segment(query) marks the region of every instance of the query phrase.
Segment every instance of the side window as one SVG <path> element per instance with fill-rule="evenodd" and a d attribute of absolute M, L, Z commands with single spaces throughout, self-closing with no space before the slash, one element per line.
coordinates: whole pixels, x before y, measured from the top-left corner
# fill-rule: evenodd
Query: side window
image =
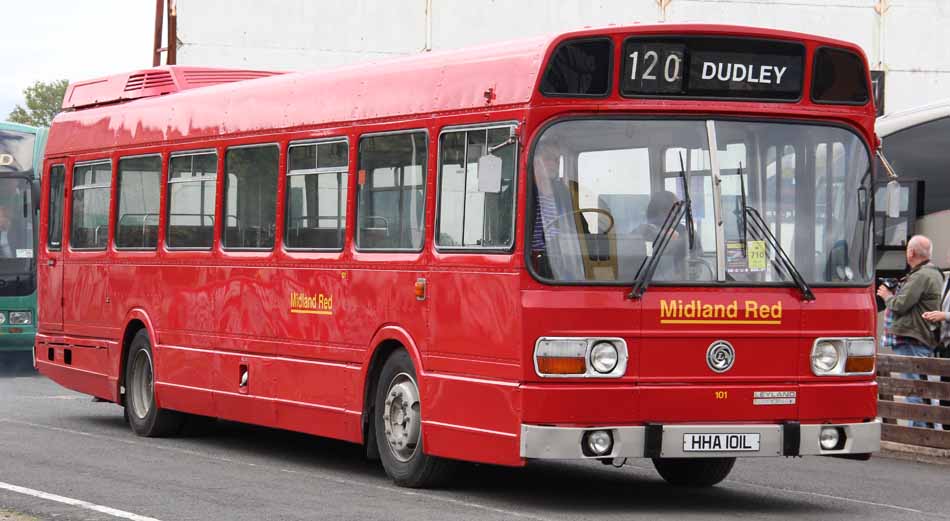
<path fill-rule="evenodd" d="M 276 199 L 279 165 L 279 147 L 275 144 L 228 149 L 225 159 L 225 182 L 223 247 L 231 249 L 272 249 L 275 242 L 276 210 Z"/>
<path fill-rule="evenodd" d="M 189 248 L 210 249 L 213 243 L 213 236 L 215 205 L 215 185 L 217 166 L 217 155 L 214 151 L 171 156 L 169 163 L 169 200 L 167 242 L 170 248 Z"/>
<path fill-rule="evenodd" d="M 160 204 L 160 193 L 162 160 L 160 156 L 150 156 L 123 159 L 119 160 L 117 177 L 118 187 L 118 204 L 115 241 L 118 248 L 144 249 L 154 249 L 157 245 Z"/>
<path fill-rule="evenodd" d="M 290 145 L 288 155 L 286 214 L 284 241 L 286 247 L 292 249 L 338 250 L 343 248 L 346 224 L 348 155 L 349 148 L 347 140 Z"/>
<path fill-rule="evenodd" d="M 494 152 L 484 163 L 495 163 L 500 170 L 500 177 L 494 172 L 479 176 L 479 158 L 490 154 L 488 150 L 509 140 L 513 131 L 513 127 L 498 128 L 446 132 L 441 137 L 439 204 L 439 219 L 436 237 L 436 245 L 446 248 L 484 248 L 507 249 L 513 244 L 515 191 L 516 151 L 514 145 L 505 145 Z"/>
<path fill-rule="evenodd" d="M 424 216 L 427 158 L 426 132 L 412 133 L 383 135 L 363 138 L 360 143 L 360 166 L 357 182 L 357 229 L 356 246 L 361 249 L 400 250 L 418 251 L 422 248 L 424 237 Z"/>
<path fill-rule="evenodd" d="M 48 226 L 47 231 L 47 249 L 55 251 L 60 250 L 62 246 L 63 224 L 64 197 L 65 181 L 65 167 L 62 165 L 55 165 L 50 168 L 49 174 L 50 178 L 49 185 L 49 203 L 47 219 Z"/>
<path fill-rule="evenodd" d="M 111 162 L 101 162 L 99 163 L 78 165 L 74 167 L 73 180 L 70 243 L 71 248 L 95 250 L 105 249 L 108 239 L 111 180 Z"/>

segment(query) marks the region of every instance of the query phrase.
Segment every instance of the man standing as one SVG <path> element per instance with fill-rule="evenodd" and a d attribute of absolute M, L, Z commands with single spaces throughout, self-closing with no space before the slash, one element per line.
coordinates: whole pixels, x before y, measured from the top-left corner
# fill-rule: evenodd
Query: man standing
<path fill-rule="evenodd" d="M 925 313 L 940 310 L 943 276 L 939 269 L 930 262 L 932 255 L 932 243 L 926 236 L 916 235 L 911 238 L 907 245 L 906 258 L 910 270 L 895 295 L 884 284 L 878 288 L 877 293 L 884 301 L 893 318 L 890 333 L 896 337 L 893 349 L 896 354 L 906 356 L 929 357 L 933 355 L 933 350 L 937 343 L 934 333 L 934 325 L 923 317 Z M 907 397 L 907 402 L 924 404 L 922 397 Z M 915 421 L 911 424 L 915 427 L 927 427 L 923 422 Z"/>

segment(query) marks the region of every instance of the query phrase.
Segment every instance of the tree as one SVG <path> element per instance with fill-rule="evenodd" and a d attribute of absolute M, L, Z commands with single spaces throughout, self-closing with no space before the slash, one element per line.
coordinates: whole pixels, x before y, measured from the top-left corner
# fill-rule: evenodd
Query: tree
<path fill-rule="evenodd" d="M 23 94 L 26 101 L 26 109 L 18 104 L 8 117 L 9 121 L 39 127 L 48 127 L 57 113 L 61 111 L 62 104 L 69 81 L 64 79 L 47 83 L 40 80 L 23 90 Z"/>

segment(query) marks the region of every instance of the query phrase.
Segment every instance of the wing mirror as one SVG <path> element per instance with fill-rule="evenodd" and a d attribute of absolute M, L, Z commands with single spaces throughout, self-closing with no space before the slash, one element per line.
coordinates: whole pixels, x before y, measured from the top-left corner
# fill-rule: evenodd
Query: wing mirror
<path fill-rule="evenodd" d="M 885 191 L 886 205 L 886 214 L 888 218 L 896 218 L 900 216 L 900 203 L 901 189 L 900 184 L 897 180 L 898 176 L 889 162 L 880 149 L 877 149 L 877 155 L 891 180 L 887 183 Z"/>
<path fill-rule="evenodd" d="M 484 193 L 501 193 L 502 164 L 502 159 L 494 155 L 489 154 L 479 157 L 478 162 L 478 191 Z"/>
<path fill-rule="evenodd" d="M 513 145 L 518 141 L 516 137 L 513 133 L 507 140 L 488 149 L 486 154 L 479 157 L 478 162 L 478 191 L 484 193 L 500 193 L 503 170 L 503 159 L 493 153 L 503 148 Z"/>

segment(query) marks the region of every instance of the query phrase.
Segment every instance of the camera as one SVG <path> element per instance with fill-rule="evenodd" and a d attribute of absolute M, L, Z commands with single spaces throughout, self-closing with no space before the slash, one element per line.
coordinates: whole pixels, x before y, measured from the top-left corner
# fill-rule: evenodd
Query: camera
<path fill-rule="evenodd" d="M 898 286 L 898 280 L 894 278 L 878 278 L 878 284 L 883 285 L 891 291 L 895 291 Z"/>

